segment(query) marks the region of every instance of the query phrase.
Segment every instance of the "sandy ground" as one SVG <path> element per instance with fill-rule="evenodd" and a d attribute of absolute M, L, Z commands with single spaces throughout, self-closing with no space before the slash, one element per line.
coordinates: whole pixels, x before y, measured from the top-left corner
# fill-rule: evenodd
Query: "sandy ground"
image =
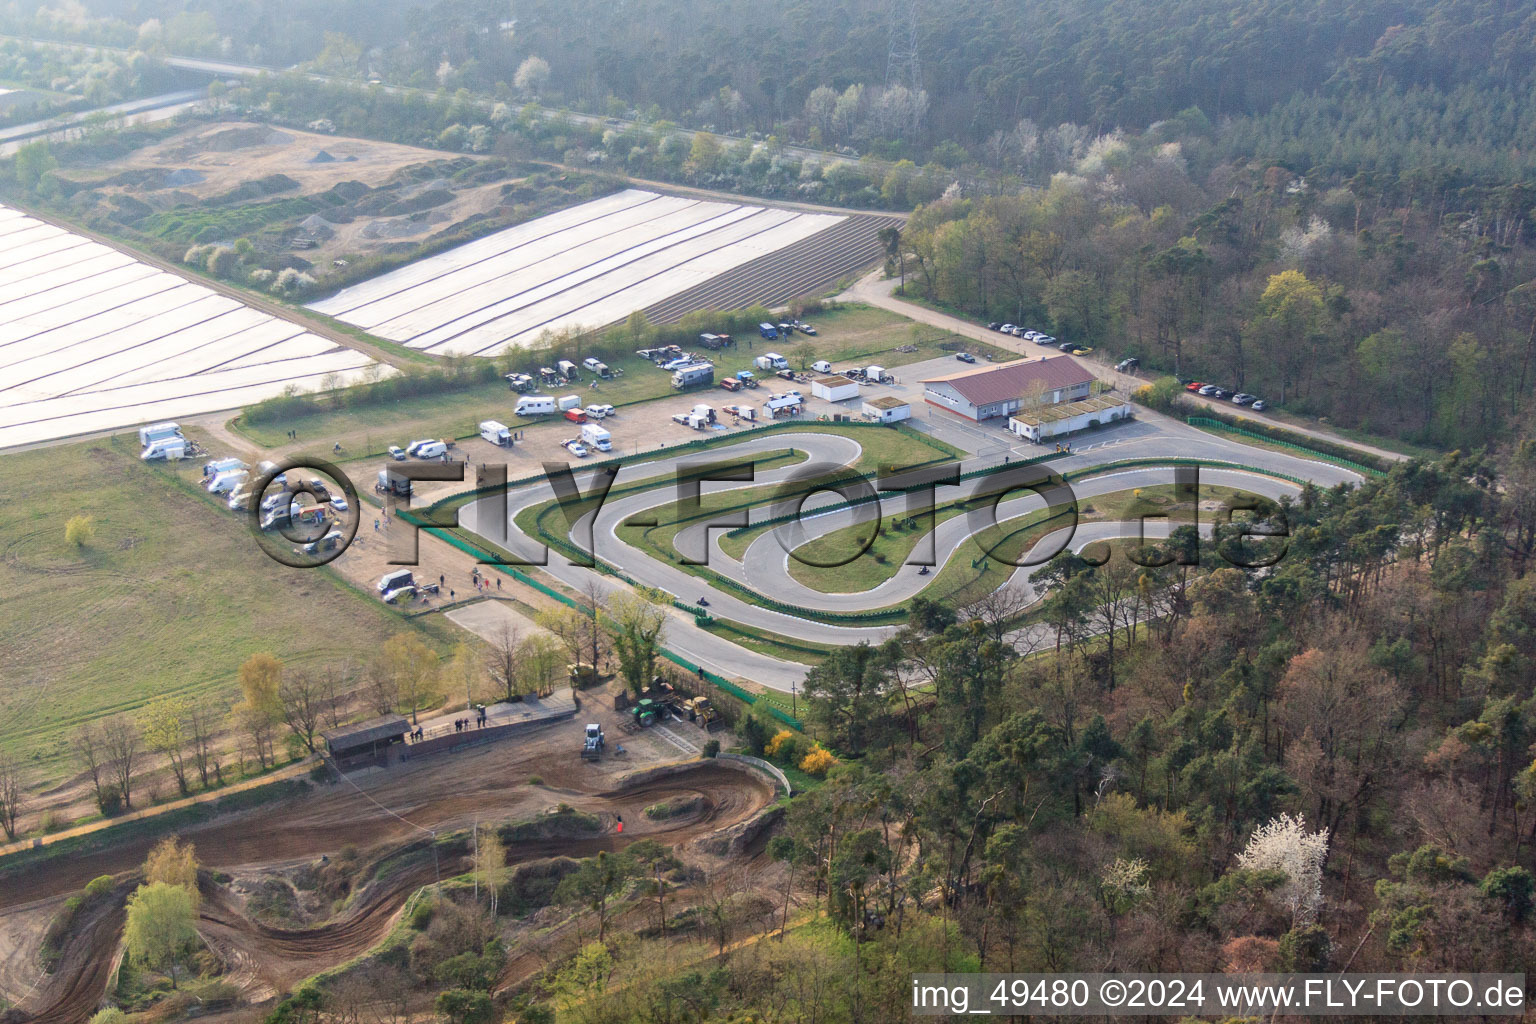
<path fill-rule="evenodd" d="M 299 187 L 275 194 L 274 199 L 321 193 L 341 182 L 355 181 L 374 188 L 383 185 L 403 168 L 432 161 L 479 157 L 239 121 L 193 126 L 165 140 L 134 151 L 119 159 L 88 170 L 71 168 L 68 173 L 78 181 L 104 180 L 125 172 L 164 172 L 144 185 L 113 185 L 104 189 L 158 206 L 217 198 L 247 183 L 279 173 L 297 182 Z M 500 181 L 454 190 L 452 199 L 417 213 L 392 216 L 363 216 L 315 234 L 318 245 L 299 254 L 322 268 L 341 255 L 363 255 L 398 244 L 418 242 L 476 214 L 489 213 L 503 203 Z M 407 199 L 435 185 L 425 180 L 398 186 L 398 197 Z"/>
<path fill-rule="evenodd" d="M 589 764 L 580 758 L 581 730 L 586 719 L 603 723 L 613 745 L 622 732 L 620 718 L 599 694 L 587 694 L 576 719 L 532 728 L 501 742 L 354 774 L 311 795 L 220 819 L 186 832 L 204 866 L 242 875 L 296 865 L 355 844 L 372 861 L 423 839 L 428 830 L 440 835 L 480 820 L 524 820 L 564 802 L 600 817 L 606 825 L 598 836 L 513 843 L 507 852 L 509 864 L 557 854 L 583 856 L 648 836 L 682 846 L 751 817 L 774 798 L 764 779 L 712 762 L 699 762 L 659 776 L 642 771 L 680 758 L 652 732 L 622 739 L 628 753 Z M 13 1003 L 23 998 L 33 1021 L 83 1021 L 98 1000 L 121 925 L 120 902 L 113 901 L 68 939 L 59 971 L 46 978 L 31 968 L 42 930 L 60 898 L 99 874 L 131 871 L 141 863 L 152 840 L 143 838 L 0 879 L 0 937 L 10 952 L 0 955 L 0 992 Z M 420 857 L 360 890 L 336 917 L 310 928 L 284 931 L 247 919 L 239 900 L 221 887 L 205 886 L 202 933 L 242 969 L 239 980 L 248 996 L 259 999 L 369 949 L 387 933 L 409 893 L 437 877 L 464 870 L 463 858 L 445 850 L 436 857 Z M 679 796 L 700 797 L 699 811 L 659 821 L 645 818 L 644 807 Z M 626 826 L 621 837 L 614 827 L 621 816 Z"/>

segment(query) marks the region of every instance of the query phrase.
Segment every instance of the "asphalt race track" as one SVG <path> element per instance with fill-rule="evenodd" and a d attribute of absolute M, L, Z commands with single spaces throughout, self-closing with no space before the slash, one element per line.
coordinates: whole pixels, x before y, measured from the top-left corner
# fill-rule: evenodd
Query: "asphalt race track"
<path fill-rule="evenodd" d="M 1300 486 L 1266 472 L 1309 480 L 1322 487 L 1360 483 L 1360 475 L 1336 465 L 1229 441 L 1144 411 L 1141 420 L 1128 426 L 1134 443 L 1102 447 L 1050 461 L 1052 471 L 1077 473 L 1105 466 L 1104 474 L 1074 480 L 1071 486 L 1078 499 L 1173 482 L 1173 467 L 1110 468 L 1127 459 L 1176 458 L 1252 466 L 1263 473 L 1202 467 L 1201 483 L 1226 486 L 1274 499 L 1299 493 Z M 579 518 L 570 528 L 578 544 L 590 522 L 596 555 L 644 585 L 665 591 L 690 605 L 705 597 L 712 615 L 802 641 L 841 645 L 881 641 L 897 627 L 835 624 L 766 608 L 623 542 L 615 529 L 632 515 L 675 503 L 674 488 L 664 485 L 610 498 L 595 515 Z M 938 570 L 925 576 L 906 566 L 872 591 L 831 595 L 803 586 L 788 575 L 785 533 L 795 531 L 789 548 L 872 516 L 876 505 L 815 515 L 812 501 L 802 522 L 774 528 L 755 539 L 739 563 L 719 549 L 720 528 L 712 531 L 708 562 L 714 571 L 773 600 L 815 612 L 861 612 L 905 604 L 938 578 Z M 644 481 L 669 481 L 680 469 L 793 447 L 810 462 L 842 466 L 857 460 L 861 450 L 855 437 L 835 433 L 794 432 L 767 434 L 709 450 L 624 464 L 614 483 L 615 490 Z M 804 678 L 806 666 L 749 650 L 700 628 L 680 611 L 669 625 L 669 647 L 726 677 L 744 677 L 785 691 Z M 506 529 L 502 529 L 495 498 L 476 502 L 460 511 L 460 525 L 537 564 L 544 556 L 543 547 L 511 525 L 520 511 L 554 499 L 552 485 L 541 481 L 510 491 L 506 501 Z M 594 583 L 603 594 L 626 588 L 623 583 L 550 551 L 544 571 L 578 591 Z M 972 534 L 989 525 L 964 514 L 941 522 L 934 534 L 939 566 Z M 1079 523 L 1070 545 L 1077 550 L 1095 541 L 1138 536 L 1140 523 Z M 749 483 L 703 483 L 705 494 L 777 484 L 804 468 L 793 463 L 760 473 Z M 999 503 L 998 522 L 1011 520 L 1047 507 L 1038 495 L 1022 492 Z M 706 526 L 697 523 L 678 532 L 676 546 L 691 553 L 700 551 Z M 988 484 L 984 477 L 937 493 L 939 505 Z M 1066 542 L 1062 531 L 1051 531 L 1030 549 L 1046 557 Z M 1019 567 L 1010 582 L 1038 598 L 1028 578 L 1039 564 Z M 962 472 L 999 465 L 1002 455 L 964 459 Z M 880 509 L 888 515 L 905 509 L 905 497 L 887 494 Z M 766 504 L 750 512 L 754 524 L 784 511 Z M 1153 519 L 1145 524 L 1146 537 L 1166 535 L 1166 524 Z M 595 473 L 576 471 L 577 484 L 585 494 Z"/>

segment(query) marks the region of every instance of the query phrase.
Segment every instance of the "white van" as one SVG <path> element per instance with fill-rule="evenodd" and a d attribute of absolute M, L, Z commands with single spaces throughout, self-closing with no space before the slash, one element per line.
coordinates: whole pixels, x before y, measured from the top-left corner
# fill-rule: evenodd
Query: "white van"
<path fill-rule="evenodd" d="M 207 486 L 207 492 L 218 495 L 231 494 L 239 487 L 244 487 L 250 474 L 244 470 L 233 470 L 217 474 Z"/>
<path fill-rule="evenodd" d="M 484 421 L 479 424 L 479 429 L 481 437 L 488 442 L 503 447 L 512 446 L 512 437 L 508 428 L 503 424 L 497 421 Z"/>
<path fill-rule="evenodd" d="M 184 458 L 187 453 L 187 442 L 181 436 L 172 436 L 158 439 L 151 442 L 141 453 L 141 460 L 147 461 L 158 460 L 174 461 Z"/>
<path fill-rule="evenodd" d="M 382 594 L 402 587 L 415 585 L 412 571 L 408 569 L 403 569 L 386 574 L 380 578 L 376 586 L 377 591 Z"/>
<path fill-rule="evenodd" d="M 148 448 L 154 441 L 166 438 L 182 436 L 178 423 L 172 422 L 163 422 L 156 424 L 149 425 L 139 428 L 139 439 L 141 447 Z"/>
<path fill-rule="evenodd" d="M 832 373 L 832 366 L 831 361 L 823 360 L 812 363 L 812 369 L 817 372 L 822 373 Z"/>
<path fill-rule="evenodd" d="M 432 441 L 418 447 L 414 454 L 418 459 L 427 460 L 440 459 L 447 453 L 447 445 L 440 441 Z"/>
<path fill-rule="evenodd" d="M 552 414 L 556 412 L 556 403 L 554 397 L 541 395 L 524 395 L 518 399 L 515 409 L 515 414 L 521 416 L 531 416 Z"/>

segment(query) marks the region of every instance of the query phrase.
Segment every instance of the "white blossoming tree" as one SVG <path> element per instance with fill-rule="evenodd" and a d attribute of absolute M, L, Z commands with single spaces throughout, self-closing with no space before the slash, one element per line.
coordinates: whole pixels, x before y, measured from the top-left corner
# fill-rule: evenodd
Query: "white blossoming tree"
<path fill-rule="evenodd" d="M 1291 912 L 1293 927 L 1310 923 L 1322 905 L 1322 869 L 1327 854 L 1329 834 L 1326 829 L 1314 833 L 1307 831 L 1304 816 L 1282 814 L 1253 832 L 1245 849 L 1237 856 L 1238 866 L 1251 870 L 1275 870 L 1285 875 L 1286 880 L 1275 893 L 1275 898 Z"/>

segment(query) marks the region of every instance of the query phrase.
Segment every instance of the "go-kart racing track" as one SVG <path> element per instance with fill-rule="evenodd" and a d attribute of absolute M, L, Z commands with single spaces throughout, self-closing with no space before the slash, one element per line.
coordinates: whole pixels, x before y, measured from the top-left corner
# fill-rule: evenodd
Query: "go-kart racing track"
<path fill-rule="evenodd" d="M 424 830 L 443 833 L 469 828 L 473 821 L 531 815 L 560 800 L 609 822 L 622 815 L 627 827 L 621 836 L 608 826 L 598 835 L 507 843 L 507 866 L 553 856 L 588 856 L 650 837 L 674 847 L 748 821 L 776 798 L 772 785 L 761 776 L 709 761 L 641 774 L 635 782 L 602 791 L 573 755 L 568 766 L 524 751 L 522 743 L 490 745 L 455 759 L 455 788 L 443 789 L 439 761 L 428 758 L 333 786 L 311 795 L 218 819 L 180 834 L 194 844 L 202 866 L 232 875 L 295 866 L 352 844 L 365 848 L 363 879 L 338 916 L 312 928 L 278 929 L 249 919 L 226 888 L 204 879 L 199 933 L 230 967 L 226 978 L 254 1003 L 288 990 L 303 979 L 352 959 L 378 944 L 394 925 L 408 897 L 421 886 L 467 871 L 471 862 L 459 846 L 431 855 Z M 0 952 L 0 982 L 31 1024 L 82 1024 L 97 1010 L 115 962 L 130 884 L 123 883 L 95 912 L 84 915 L 67 938 L 55 971 L 38 979 L 29 951 Z M 99 851 L 64 858 L 0 877 L 0 923 L 36 909 L 46 913 L 96 875 L 137 871 L 155 838 L 129 839 Z M 677 797 L 701 799 L 698 810 L 662 820 L 647 818 L 644 807 Z M 538 966 L 514 956 L 501 980 L 510 985 Z M 547 792 L 514 783 L 534 769 L 542 773 Z M 373 876 L 379 862 L 407 855 L 399 866 Z"/>
<path fill-rule="evenodd" d="M 827 492 L 807 502 L 803 520 L 773 527 L 754 539 L 739 562 L 720 548 L 721 529 L 693 523 L 678 532 L 674 546 L 692 560 L 701 558 L 705 533 L 709 532 L 708 569 L 763 597 L 807 611 L 801 617 L 758 604 L 623 541 L 617 526 L 640 513 L 671 507 L 678 498 L 673 482 L 679 470 L 794 448 L 806 461 L 758 472 L 752 482 L 703 482 L 702 494 L 778 485 L 811 463 L 846 467 L 862 453 L 855 434 L 827 432 L 775 432 L 699 452 L 624 463 L 613 484 L 614 495 L 593 514 L 582 516 L 569 528 L 572 541 L 581 547 L 590 523 L 595 557 L 620 569 L 640 584 L 666 592 L 690 606 L 704 596 L 711 615 L 799 641 L 832 645 L 881 642 L 899 627 L 888 625 L 845 625 L 815 619 L 816 613 L 856 613 L 903 606 L 939 578 L 943 566 L 967 538 L 994 525 L 965 514 L 942 521 L 933 532 L 937 558 L 934 571 L 922 576 L 909 564 L 874 589 L 860 593 L 826 594 L 803 585 L 788 575 L 789 550 L 854 523 L 905 512 L 906 497 L 888 492 L 876 503 L 816 515 L 817 506 L 840 504 L 843 496 Z M 1139 420 L 1114 429 L 1124 436 L 1118 444 L 1051 459 L 1048 469 L 1073 475 L 1071 490 L 1080 499 L 1174 482 L 1172 465 L 1114 469 L 1114 463 L 1158 458 L 1201 460 L 1200 483 L 1228 486 L 1271 500 L 1300 493 L 1300 486 L 1282 477 L 1305 479 L 1323 487 L 1361 482 L 1361 475 L 1340 466 L 1226 440 L 1143 410 Z M 484 498 L 460 509 L 459 524 L 530 563 L 579 592 L 594 583 L 603 594 L 625 589 L 626 584 L 594 569 L 575 565 L 558 552 L 523 534 L 515 524 L 519 512 L 554 500 L 553 486 L 543 480 L 508 491 L 505 528 L 499 519 L 500 499 Z M 677 612 L 668 626 L 668 647 L 725 678 L 741 678 L 784 691 L 802 682 L 808 666 L 749 650 L 698 626 L 691 616 Z M 1069 543 L 1074 552 L 1103 539 L 1166 536 L 1167 521 L 1078 523 Z M 1032 600 L 1040 596 L 1028 579 L 1048 556 L 1068 542 L 1063 529 L 1037 539 L 1009 581 Z M 1048 507 L 1038 493 L 1022 492 L 999 503 L 995 523 L 1004 524 Z M 997 487 L 987 475 L 935 493 L 939 506 Z M 963 459 L 962 473 L 1002 465 L 1005 456 L 999 454 Z M 791 509 L 766 503 L 749 511 L 749 523 L 759 523 Z M 575 473 L 583 495 L 591 488 L 596 471 Z M 656 484 L 627 495 L 616 492 L 643 481 Z M 1209 535 L 1210 515 L 1202 515 L 1201 531 Z M 1264 472 L 1216 467 L 1236 464 Z M 1104 472 L 1082 477 L 1098 466 Z"/>

